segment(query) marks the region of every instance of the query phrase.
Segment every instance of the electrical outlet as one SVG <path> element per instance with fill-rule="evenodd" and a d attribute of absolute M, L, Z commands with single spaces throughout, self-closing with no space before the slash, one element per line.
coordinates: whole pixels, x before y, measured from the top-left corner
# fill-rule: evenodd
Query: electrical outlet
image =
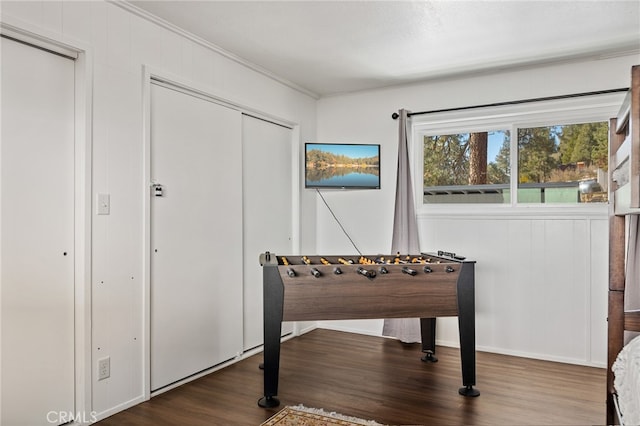
<path fill-rule="evenodd" d="M 98 360 L 98 380 L 102 380 L 106 379 L 110 377 L 110 357 L 106 357 Z"/>

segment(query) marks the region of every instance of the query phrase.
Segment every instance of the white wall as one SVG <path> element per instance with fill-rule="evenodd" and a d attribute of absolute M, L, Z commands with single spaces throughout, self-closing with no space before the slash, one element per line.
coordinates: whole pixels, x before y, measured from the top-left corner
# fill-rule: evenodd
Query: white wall
<path fill-rule="evenodd" d="M 93 75 L 92 194 L 109 193 L 111 202 L 110 216 L 92 216 L 92 294 L 91 335 L 92 371 L 96 359 L 107 355 L 111 357 L 111 378 L 87 384 L 93 388 L 91 408 L 100 418 L 143 400 L 143 330 L 144 326 L 143 297 L 143 149 L 142 65 L 150 65 L 155 70 L 173 75 L 183 81 L 191 81 L 199 88 L 206 88 L 209 93 L 289 122 L 297 123 L 301 141 L 315 139 L 316 99 L 244 66 L 177 33 L 159 26 L 113 4 L 100 1 L 64 1 L 10 2 L 2 1 L 2 21 L 48 38 L 87 50 L 92 62 Z M 312 218 L 301 230 L 301 250 L 312 251 L 315 235 L 313 229 L 314 199 L 302 193 L 301 211 Z"/>
<path fill-rule="evenodd" d="M 606 365 L 606 306 L 608 238 L 606 206 L 598 213 L 589 215 L 523 216 L 478 216 L 472 206 L 460 215 L 419 214 L 420 241 L 422 251 L 446 250 L 459 253 L 477 261 L 476 273 L 477 349 L 592 365 Z M 326 192 L 325 198 L 363 253 L 382 253 L 390 251 L 395 184 L 398 124 L 390 115 L 402 107 L 414 112 L 628 87 L 631 66 L 640 62 L 638 54 L 606 59 L 431 82 L 323 98 L 318 101 L 318 142 L 382 143 L 382 189 L 378 191 Z M 322 203 L 317 203 L 317 253 L 353 253 L 353 249 Z M 321 322 L 319 326 L 376 335 L 381 335 L 382 320 Z M 438 323 L 438 343 L 448 345 L 458 345 L 456 319 L 440 319 Z"/>

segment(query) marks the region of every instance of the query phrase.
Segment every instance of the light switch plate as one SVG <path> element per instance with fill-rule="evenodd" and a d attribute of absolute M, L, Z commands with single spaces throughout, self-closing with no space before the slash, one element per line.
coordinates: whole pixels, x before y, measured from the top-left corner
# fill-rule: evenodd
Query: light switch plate
<path fill-rule="evenodd" d="M 98 195 L 97 193 L 97 214 L 100 215 L 109 215 L 110 213 L 110 194 L 99 193 Z"/>

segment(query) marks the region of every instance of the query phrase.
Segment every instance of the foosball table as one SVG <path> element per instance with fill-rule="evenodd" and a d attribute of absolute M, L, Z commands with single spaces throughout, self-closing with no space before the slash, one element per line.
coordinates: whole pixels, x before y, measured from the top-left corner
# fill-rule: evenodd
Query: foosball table
<path fill-rule="evenodd" d="M 394 318 L 420 318 L 423 361 L 435 361 L 435 317 L 458 316 L 463 387 L 458 392 L 465 396 L 479 396 L 479 391 L 473 387 L 476 379 L 475 360 L 475 298 L 474 293 L 475 263 L 453 253 L 439 251 L 435 254 L 375 256 L 322 256 L 276 255 L 267 251 L 259 256 L 263 270 L 264 312 L 264 396 L 257 402 L 262 408 L 279 406 L 278 391 L 281 327 L 282 321 L 302 321 Z"/>

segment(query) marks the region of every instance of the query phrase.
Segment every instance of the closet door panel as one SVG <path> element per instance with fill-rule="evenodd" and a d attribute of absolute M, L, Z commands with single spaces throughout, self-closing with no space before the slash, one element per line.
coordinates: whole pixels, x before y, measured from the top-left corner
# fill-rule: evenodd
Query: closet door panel
<path fill-rule="evenodd" d="M 237 111 L 185 92 L 151 84 L 151 179 L 159 185 L 151 189 L 151 390 L 154 391 L 239 355 L 242 351 L 242 203 L 241 114 Z"/>
<path fill-rule="evenodd" d="M 243 120 L 243 212 L 244 234 L 243 238 L 244 280 L 244 351 L 263 344 L 263 301 L 262 268 L 258 262 L 259 254 L 268 251 L 278 254 L 292 254 L 292 248 L 292 142 L 292 130 L 270 122 L 244 115 Z M 292 333 L 292 323 L 284 322 L 282 329 L 283 334 Z"/>
<path fill-rule="evenodd" d="M 47 425 L 64 423 L 68 413 L 74 413 L 74 61 L 6 38 L 1 38 L 2 82 L 2 123 L 0 152 L 1 184 L 1 266 L 1 354 L 2 416 L 0 423 L 8 425 Z"/>

